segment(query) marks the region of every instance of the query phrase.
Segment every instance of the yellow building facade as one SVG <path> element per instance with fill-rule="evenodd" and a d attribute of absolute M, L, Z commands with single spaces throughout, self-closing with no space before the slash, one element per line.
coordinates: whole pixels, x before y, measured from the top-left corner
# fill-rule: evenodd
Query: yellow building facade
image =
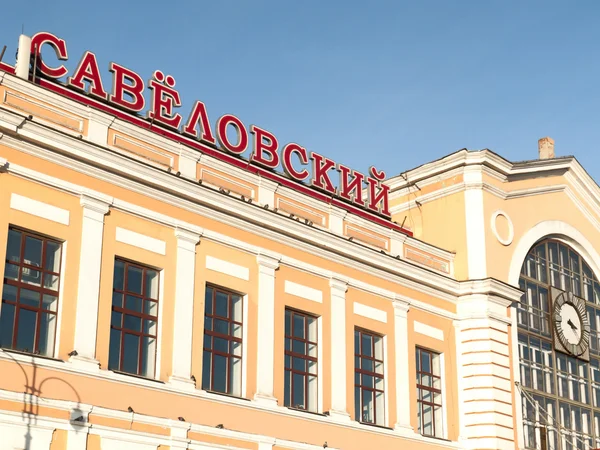
<path fill-rule="evenodd" d="M 299 167 L 286 178 L 253 168 L 253 161 L 231 156 L 237 145 L 199 129 L 197 142 L 178 137 L 154 115 L 144 120 L 131 112 L 135 91 L 120 108 L 102 89 L 89 51 L 66 83 L 61 81 L 64 40 L 45 34 L 24 40 L 16 66 L 0 63 L 0 248 L 3 252 L 0 318 L 0 449 L 100 450 L 231 449 L 446 449 L 600 448 L 600 410 L 596 419 L 594 355 L 598 354 L 595 308 L 600 240 L 600 189 L 574 158 L 553 158 L 553 142 L 540 141 L 540 160 L 512 164 L 488 150 L 458 152 L 385 181 L 389 204 L 375 195 L 377 170 L 365 185 L 364 208 L 355 208 L 363 183 L 348 204 L 324 195 L 315 182 L 298 183 Z M 41 45 L 51 45 L 59 59 L 41 62 Z M 583 300 L 589 323 L 578 323 L 576 298 Z M 163 75 L 155 73 L 154 83 L 174 87 Z M 575 335 L 580 354 L 560 332 Z M 555 323 L 560 316 L 578 329 Z M 287 147 L 301 158 L 304 149 Z M 88 93 L 76 90 L 83 79 Z M 121 78 L 135 84 L 135 74 Z"/>

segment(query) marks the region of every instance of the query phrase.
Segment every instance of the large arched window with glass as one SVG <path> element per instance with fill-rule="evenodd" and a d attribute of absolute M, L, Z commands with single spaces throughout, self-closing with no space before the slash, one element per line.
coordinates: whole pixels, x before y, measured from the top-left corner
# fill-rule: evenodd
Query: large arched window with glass
<path fill-rule="evenodd" d="M 600 329 L 600 285 L 596 276 L 581 256 L 569 246 L 559 240 L 547 239 L 538 243 L 530 250 L 522 267 L 519 283 L 525 293 L 518 308 L 518 338 L 525 449 L 553 450 L 590 449 L 600 448 L 600 350 L 598 333 Z M 589 363 L 587 357 L 575 356 L 560 349 L 557 343 L 555 320 L 561 320 L 561 316 L 554 314 L 553 299 L 565 292 L 584 300 L 590 325 L 589 344 Z M 577 333 L 577 325 L 569 321 L 569 325 Z"/>

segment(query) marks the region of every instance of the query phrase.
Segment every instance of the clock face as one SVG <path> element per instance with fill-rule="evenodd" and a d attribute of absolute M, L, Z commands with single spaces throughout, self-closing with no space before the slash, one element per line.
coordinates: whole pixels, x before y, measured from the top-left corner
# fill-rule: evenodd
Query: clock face
<path fill-rule="evenodd" d="M 554 339 L 556 349 L 584 359 L 589 360 L 589 339 L 590 327 L 585 302 L 583 299 L 576 297 L 570 292 L 563 292 L 553 288 L 552 292 L 553 302 Z"/>

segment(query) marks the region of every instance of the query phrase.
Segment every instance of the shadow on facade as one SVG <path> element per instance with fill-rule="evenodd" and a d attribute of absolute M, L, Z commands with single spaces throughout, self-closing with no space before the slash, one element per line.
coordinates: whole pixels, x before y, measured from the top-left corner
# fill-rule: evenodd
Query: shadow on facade
<path fill-rule="evenodd" d="M 85 427 L 86 419 L 86 413 L 83 412 L 80 406 L 80 397 L 76 389 L 69 383 L 57 377 L 48 377 L 38 380 L 38 365 L 33 361 L 31 365 L 32 369 L 31 379 L 21 363 L 14 358 L 9 352 L 4 352 L 20 369 L 23 373 L 24 382 L 23 403 L 23 407 L 21 413 L 22 420 L 26 427 L 26 432 L 24 436 L 24 444 L 22 448 L 25 450 L 33 450 L 33 440 L 32 427 L 37 426 L 40 404 L 40 400 L 43 395 L 43 387 L 48 382 L 54 381 L 63 383 L 71 389 L 75 395 L 77 400 L 70 413 L 70 420 L 71 426 L 75 430 L 81 429 Z"/>

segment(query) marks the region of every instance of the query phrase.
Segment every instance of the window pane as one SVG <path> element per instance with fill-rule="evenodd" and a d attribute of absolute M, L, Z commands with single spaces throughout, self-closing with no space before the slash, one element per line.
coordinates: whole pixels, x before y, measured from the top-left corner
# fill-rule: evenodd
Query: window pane
<path fill-rule="evenodd" d="M 38 267 L 42 267 L 42 240 L 28 236 L 27 236 L 25 240 L 24 261 L 22 261 L 26 264 Z"/>
<path fill-rule="evenodd" d="M 205 293 L 205 314 L 212 315 L 213 313 L 213 288 L 209 287 L 207 287 Z"/>
<path fill-rule="evenodd" d="M 49 295 L 47 294 L 43 294 L 42 299 L 42 307 L 43 309 L 55 312 L 57 311 L 57 306 L 58 300 L 56 296 Z"/>
<path fill-rule="evenodd" d="M 157 271 L 153 270 L 146 270 L 146 289 L 145 296 L 155 300 L 158 299 L 158 287 L 159 275 Z"/>
<path fill-rule="evenodd" d="M 15 230 L 9 229 L 8 241 L 7 246 L 7 252 L 6 259 L 10 261 L 19 262 L 21 259 L 21 233 Z"/>
<path fill-rule="evenodd" d="M 236 396 L 241 396 L 241 380 L 242 362 L 240 358 L 230 357 L 231 370 L 231 374 L 229 388 L 229 394 Z"/>
<path fill-rule="evenodd" d="M 304 316 L 303 316 L 299 314 L 294 314 L 293 319 L 293 330 L 294 336 L 302 339 L 305 338 L 305 327 Z"/>
<path fill-rule="evenodd" d="M 293 407 L 298 408 L 305 409 L 305 377 L 304 375 L 293 373 Z"/>
<path fill-rule="evenodd" d="M 382 392 L 377 392 L 375 393 L 376 413 L 376 423 L 379 425 L 384 425 L 383 421 L 384 401 L 384 396 Z"/>
<path fill-rule="evenodd" d="M 117 260 L 115 263 L 114 269 L 113 288 L 116 289 L 120 290 L 124 290 L 124 264 L 122 261 Z"/>
<path fill-rule="evenodd" d="M 54 290 L 57 291 L 59 286 L 59 276 L 50 274 L 45 274 L 43 284 L 46 289 Z"/>
<path fill-rule="evenodd" d="M 122 371 L 131 373 L 136 374 L 138 373 L 139 353 L 140 338 L 137 336 L 131 334 L 125 333 L 124 338 L 123 362 Z"/>
<path fill-rule="evenodd" d="M 363 397 L 362 414 L 362 421 L 369 423 L 374 423 L 374 408 L 373 395 L 372 391 L 364 390 L 362 392 Z"/>
<path fill-rule="evenodd" d="M 141 329 L 142 319 L 139 317 L 134 316 L 126 314 L 124 318 L 124 322 L 123 327 L 131 331 L 140 332 L 141 332 Z"/>
<path fill-rule="evenodd" d="M 21 308 L 19 312 L 17 331 L 17 342 L 16 349 L 22 351 L 29 352 L 33 352 L 36 334 L 36 325 L 37 315 L 35 312 Z"/>
<path fill-rule="evenodd" d="M 214 360 L 213 384 L 212 388 L 214 391 L 221 392 L 225 393 L 227 385 L 227 358 L 223 356 L 214 354 L 213 356 Z"/>
<path fill-rule="evenodd" d="M 202 389 L 209 390 L 211 389 L 210 384 L 210 377 L 212 368 L 211 365 L 211 353 L 205 350 L 203 353 L 202 381 Z"/>
<path fill-rule="evenodd" d="M 5 270 L 4 277 L 8 279 L 14 280 L 18 280 L 19 268 L 19 266 L 12 264 L 6 263 L 5 266 Z"/>
<path fill-rule="evenodd" d="M 372 347 L 372 337 L 363 333 L 362 335 L 361 350 L 362 354 L 366 356 L 373 356 Z"/>
<path fill-rule="evenodd" d="M 286 309 L 285 314 L 285 334 L 286 336 L 290 336 L 291 334 L 291 313 L 290 311 Z"/>
<path fill-rule="evenodd" d="M 225 318 L 228 318 L 228 306 L 229 296 L 221 292 L 217 291 L 216 296 L 215 315 Z"/>
<path fill-rule="evenodd" d="M 11 305 L 12 304 L 3 303 L 0 315 L 0 346 L 6 348 L 11 348 L 12 346 L 13 328 L 14 324 L 15 306 Z M 6 284 L 5 287 L 6 290 Z"/>
<path fill-rule="evenodd" d="M 157 317 L 158 313 L 158 302 L 149 300 L 145 300 L 145 314 L 146 314 Z"/>
<path fill-rule="evenodd" d="M 291 393 L 292 373 L 289 371 L 285 371 L 284 378 L 284 405 L 287 406 L 291 406 Z"/>
<path fill-rule="evenodd" d="M 237 322 L 241 322 L 242 320 L 242 299 L 241 297 L 236 295 L 232 295 L 232 304 L 233 302 L 232 311 L 232 320 Z"/>
<path fill-rule="evenodd" d="M 361 401 L 361 390 L 359 387 L 355 387 L 355 402 L 354 406 L 355 412 L 355 420 L 358 421 L 362 421 L 361 412 L 361 405 L 360 407 Z"/>
<path fill-rule="evenodd" d="M 39 353 L 46 356 L 52 356 L 54 352 L 55 333 L 56 323 L 56 315 L 47 313 L 41 313 L 40 320 L 40 328 L 39 349 Z"/>
<path fill-rule="evenodd" d="M 3 290 L 2 299 L 7 301 L 16 302 L 17 300 L 17 288 L 14 286 L 8 284 L 4 284 Z"/>
<path fill-rule="evenodd" d="M 127 295 L 126 298 L 125 308 L 130 310 L 133 311 L 140 313 L 142 312 L 142 300 L 140 297 L 136 297 L 131 295 Z"/>
<path fill-rule="evenodd" d="M 54 272 L 59 272 L 61 255 L 61 245 L 55 242 L 47 241 L 46 244 L 45 269 Z"/>
<path fill-rule="evenodd" d="M 142 362 L 141 375 L 148 377 L 153 377 L 155 372 L 156 339 L 155 338 L 143 336 L 142 339 Z"/>
<path fill-rule="evenodd" d="M 109 355 L 109 359 L 108 368 L 112 370 L 118 370 L 119 368 L 120 355 L 121 341 L 121 332 L 115 329 L 111 329 L 110 334 Z"/>
<path fill-rule="evenodd" d="M 37 286 L 41 286 L 41 272 L 37 270 L 26 267 L 22 267 L 22 275 L 21 280 L 25 283 Z"/>
<path fill-rule="evenodd" d="M 113 311 L 111 315 L 111 326 L 119 328 L 122 328 L 122 318 L 123 314 L 118 312 Z"/>
<path fill-rule="evenodd" d="M 315 376 L 308 376 L 308 391 L 307 395 L 308 399 L 308 409 L 313 412 L 317 412 L 318 403 L 318 399 L 317 394 L 318 396 L 317 377 Z"/>
<path fill-rule="evenodd" d="M 123 306 L 123 294 L 118 294 L 120 293 L 113 292 L 112 301 L 112 305 L 117 307 L 122 308 Z"/>
<path fill-rule="evenodd" d="M 127 290 L 133 293 L 142 295 L 142 269 L 129 265 L 127 269 Z"/>

